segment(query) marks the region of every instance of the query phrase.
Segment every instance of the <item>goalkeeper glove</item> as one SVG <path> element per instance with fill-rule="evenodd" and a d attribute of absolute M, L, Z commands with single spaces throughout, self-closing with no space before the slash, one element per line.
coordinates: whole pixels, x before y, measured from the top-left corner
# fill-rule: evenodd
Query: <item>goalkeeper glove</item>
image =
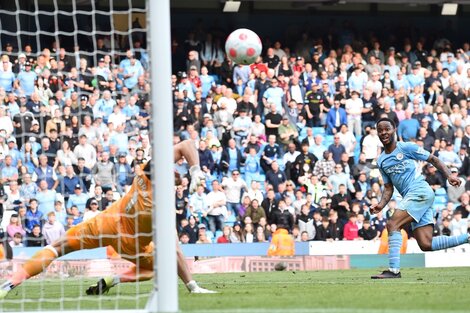
<path fill-rule="evenodd" d="M 193 165 L 189 170 L 189 172 L 191 177 L 190 190 L 189 188 L 190 193 L 192 193 L 196 192 L 197 187 L 200 183 L 202 179 L 205 179 L 205 175 L 202 171 L 199 165 Z"/>

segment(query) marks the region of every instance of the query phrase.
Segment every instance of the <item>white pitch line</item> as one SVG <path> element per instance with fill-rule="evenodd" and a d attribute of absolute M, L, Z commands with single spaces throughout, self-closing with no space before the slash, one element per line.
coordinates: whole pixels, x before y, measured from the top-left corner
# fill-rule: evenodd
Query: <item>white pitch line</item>
<path fill-rule="evenodd" d="M 276 284 L 283 285 L 281 284 L 292 285 L 297 285 L 295 284 L 304 285 L 316 285 L 345 285 L 368 284 L 379 284 L 381 283 L 393 285 L 393 283 L 401 284 L 424 285 L 454 285 L 463 283 L 461 282 L 432 282 L 423 280 L 421 281 L 400 281 L 380 280 L 365 279 L 358 281 L 354 282 L 350 281 L 340 282 L 316 281 L 297 281 L 299 282 L 291 281 L 255 281 L 257 282 L 247 281 L 223 282 L 224 283 L 208 282 L 201 281 L 200 280 L 201 284 L 210 285 L 248 285 L 269 284 Z"/>
<path fill-rule="evenodd" d="M 183 312 L 200 313 L 249 313 L 251 312 L 256 313 L 287 313 L 285 312 L 294 313 L 405 313 L 433 313 L 442 312 L 442 310 L 425 310 L 417 309 L 419 310 L 407 309 L 370 309 L 362 308 L 364 309 L 356 308 L 320 308 L 301 308 L 295 309 L 291 308 L 287 309 L 250 308 L 236 309 L 212 309 L 183 311 Z M 450 310 L 446 309 L 446 313 L 468 313 L 468 311 L 456 310 Z"/>

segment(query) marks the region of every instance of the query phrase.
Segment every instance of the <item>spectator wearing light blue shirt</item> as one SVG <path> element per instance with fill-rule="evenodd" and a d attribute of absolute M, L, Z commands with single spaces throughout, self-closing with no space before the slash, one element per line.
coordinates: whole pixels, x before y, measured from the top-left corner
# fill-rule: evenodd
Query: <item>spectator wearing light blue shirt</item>
<path fill-rule="evenodd" d="M 10 155 L 6 155 L 4 160 L 4 164 L 1 170 L 1 179 L 2 183 L 7 185 L 12 181 L 17 181 L 18 179 L 18 170 L 16 167 L 12 166 L 12 156 Z"/>
<path fill-rule="evenodd" d="M 70 210 L 72 206 L 76 206 L 81 214 L 84 214 L 86 206 L 87 200 L 88 202 L 89 197 L 87 194 L 82 192 L 82 187 L 80 184 L 76 184 L 74 191 L 74 194 L 70 195 L 70 196 L 67 202 L 67 206 L 66 207 L 68 211 Z"/>
<path fill-rule="evenodd" d="M 362 95 L 363 90 L 367 84 L 368 78 L 367 74 L 363 72 L 361 67 L 359 65 L 355 67 L 353 72 L 349 78 L 348 81 L 349 88 L 350 92 L 355 91 Z"/>
<path fill-rule="evenodd" d="M 39 211 L 46 217 L 49 212 L 54 211 L 54 204 L 56 197 L 56 193 L 55 189 L 49 189 L 48 186 L 47 181 L 43 180 L 39 183 L 39 190 L 36 194 L 35 200 L 36 199 L 39 205 Z M 32 201 L 31 199 L 30 202 Z"/>
<path fill-rule="evenodd" d="M 443 62 L 442 63 L 443 68 L 447 68 L 449 70 L 450 74 L 454 74 L 456 72 L 457 68 L 457 62 L 455 62 L 454 57 L 455 56 L 451 53 L 448 53 L 447 56 L 447 60 Z"/>
<path fill-rule="evenodd" d="M 269 103 L 274 103 L 276 106 L 276 112 L 278 113 L 282 113 L 284 94 L 284 92 L 282 88 L 278 87 L 279 85 L 277 78 L 273 78 L 272 80 L 271 78 L 271 87 L 270 87 L 264 92 L 263 97 L 263 102 L 265 106 Z"/>
<path fill-rule="evenodd" d="M 187 91 L 186 92 L 186 96 L 189 100 L 194 101 L 195 99 L 195 93 L 197 90 L 196 86 L 190 81 L 189 80 L 186 73 L 184 71 L 181 76 L 181 80 L 180 82 L 177 86 L 177 90 L 181 92 Z"/>
<path fill-rule="evenodd" d="M 215 81 L 213 77 L 209 75 L 208 76 L 208 71 L 207 67 L 203 66 L 201 68 L 201 74 L 199 77 L 201 81 L 201 86 L 202 98 L 206 98 L 212 88 L 216 87 Z"/>
<path fill-rule="evenodd" d="M 129 65 L 125 66 L 123 70 L 124 84 L 124 86 L 128 88 L 129 90 L 133 88 L 137 83 L 138 81 L 138 77 L 144 74 L 144 70 L 140 62 L 137 62 L 134 55 L 131 55 Z"/>
<path fill-rule="evenodd" d="M 460 168 L 462 165 L 462 161 L 459 157 L 457 153 L 453 150 L 453 143 L 451 142 L 446 142 L 446 146 L 445 150 L 439 151 L 438 157 L 443 163 L 449 167 L 453 167 Z"/>
<path fill-rule="evenodd" d="M 93 111 L 94 116 L 102 116 L 105 123 L 107 123 L 109 117 L 113 111 L 115 104 L 116 106 L 116 102 L 115 100 L 111 98 L 111 94 L 109 90 L 105 90 L 101 99 L 98 100 L 95 105 Z"/>
<path fill-rule="evenodd" d="M 399 90 L 403 88 L 405 92 L 409 93 L 408 92 L 410 88 L 410 86 L 408 80 L 404 75 L 403 72 L 399 71 L 397 74 L 397 78 L 394 81 L 395 90 Z"/>
<path fill-rule="evenodd" d="M 127 105 L 122 109 L 122 113 L 126 116 L 127 120 L 131 119 L 133 117 L 138 117 L 140 112 L 140 108 L 136 105 L 137 100 L 136 97 L 132 96 L 130 98 L 129 96 L 129 101 Z"/>
<path fill-rule="evenodd" d="M 243 91 L 249 79 L 250 73 L 251 73 L 250 66 L 246 65 L 238 64 L 233 70 L 233 83 L 238 86 L 238 81 L 241 80 L 242 85 L 242 89 Z"/>
<path fill-rule="evenodd" d="M 418 121 L 415 119 L 411 118 L 412 114 L 412 110 L 406 110 L 405 113 L 405 119 L 401 121 L 398 127 L 398 131 L 397 131 L 399 139 L 406 142 L 411 140 L 412 139 L 416 138 L 416 136 L 418 132 L 420 126 Z"/>
<path fill-rule="evenodd" d="M 25 64 L 25 71 L 20 72 L 17 77 L 16 84 L 16 89 L 21 89 L 23 94 L 29 97 L 34 91 L 35 83 L 37 76 L 35 72 L 31 70 L 31 64 L 28 60 Z"/>
<path fill-rule="evenodd" d="M 3 62 L 3 71 L 0 71 L 0 87 L 4 88 L 6 92 L 11 92 L 13 88 L 13 85 L 15 81 L 15 74 L 9 69 L 8 62 Z"/>
<path fill-rule="evenodd" d="M 116 126 L 116 133 L 111 137 L 110 142 L 110 146 L 115 144 L 118 148 L 118 152 L 125 153 L 127 153 L 129 146 L 129 142 L 128 135 L 124 132 L 125 126 L 126 125 L 122 124 Z"/>
<path fill-rule="evenodd" d="M 425 83 L 424 79 L 419 73 L 419 66 L 417 65 L 413 65 L 411 74 L 407 75 L 407 79 L 408 81 L 409 87 L 413 89 L 418 86 L 422 88 L 424 88 L 423 87 Z"/>

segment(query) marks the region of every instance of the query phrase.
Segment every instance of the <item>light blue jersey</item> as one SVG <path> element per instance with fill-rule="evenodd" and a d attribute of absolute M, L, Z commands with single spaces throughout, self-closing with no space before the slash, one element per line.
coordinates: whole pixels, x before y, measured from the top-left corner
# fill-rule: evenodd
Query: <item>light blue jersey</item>
<path fill-rule="evenodd" d="M 378 159 L 377 163 L 383 178 L 384 184 L 392 183 L 404 198 L 410 190 L 414 190 L 420 187 L 430 188 L 429 185 L 418 170 L 418 165 L 417 161 L 426 161 L 429 157 L 430 153 L 417 145 L 409 142 L 397 142 L 397 146 L 393 152 L 389 154 L 382 152 Z"/>
<path fill-rule="evenodd" d="M 404 199 L 400 202 L 399 209 L 407 211 L 410 216 L 416 221 L 411 224 L 413 230 L 419 227 L 433 224 L 432 206 L 434 201 L 434 193 L 432 189 L 425 180 L 419 169 L 418 161 L 426 161 L 429 157 L 430 153 L 412 142 L 398 142 L 396 148 L 392 153 L 388 154 L 384 152 L 379 156 L 377 164 L 383 177 L 384 185 L 391 182 Z"/>

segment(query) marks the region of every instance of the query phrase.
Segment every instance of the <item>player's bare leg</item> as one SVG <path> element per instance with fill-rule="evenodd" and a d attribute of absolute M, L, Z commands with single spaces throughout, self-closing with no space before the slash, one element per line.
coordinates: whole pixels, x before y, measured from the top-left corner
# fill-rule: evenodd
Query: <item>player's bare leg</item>
<path fill-rule="evenodd" d="M 455 236 L 437 236 L 433 237 L 433 225 L 427 225 L 422 227 L 417 228 L 413 231 L 413 235 L 422 251 L 435 251 L 455 247 L 462 244 L 469 243 L 470 238 L 468 233 Z"/>
<path fill-rule="evenodd" d="M 199 156 L 194 141 L 190 140 L 186 140 L 179 143 L 174 146 L 174 156 L 175 162 L 179 160 L 184 157 L 188 163 L 190 167 L 189 172 L 191 177 L 190 192 L 195 192 L 196 189 L 201 179 L 205 177 L 203 172 L 201 170 L 199 163 Z"/>
<path fill-rule="evenodd" d="M 70 246 L 66 237 L 64 236 L 52 244 L 47 246 L 39 251 L 30 259 L 16 272 L 5 282 L 0 287 L 0 299 L 5 298 L 9 291 L 16 287 L 26 280 L 39 274 L 45 270 L 56 258 L 74 251 Z"/>

